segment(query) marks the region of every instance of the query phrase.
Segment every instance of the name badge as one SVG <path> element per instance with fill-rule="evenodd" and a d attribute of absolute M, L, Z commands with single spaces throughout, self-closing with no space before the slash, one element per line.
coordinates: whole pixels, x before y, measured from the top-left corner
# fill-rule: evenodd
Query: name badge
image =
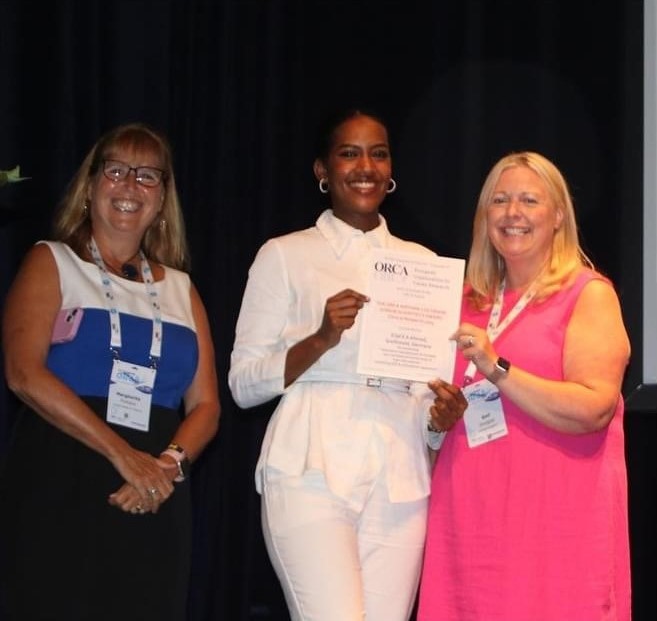
<path fill-rule="evenodd" d="M 464 414 L 464 420 L 467 436 L 468 446 L 472 448 L 507 435 L 508 431 L 501 402 L 498 388 L 488 380 L 484 379 L 474 383 L 470 384 L 463 389 L 463 393 L 469 404 Z"/>
<path fill-rule="evenodd" d="M 149 425 L 151 402 L 156 372 L 155 369 L 129 363 L 115 359 L 112 371 L 108 396 L 107 421 L 119 425 L 142 431 L 149 431 Z"/>

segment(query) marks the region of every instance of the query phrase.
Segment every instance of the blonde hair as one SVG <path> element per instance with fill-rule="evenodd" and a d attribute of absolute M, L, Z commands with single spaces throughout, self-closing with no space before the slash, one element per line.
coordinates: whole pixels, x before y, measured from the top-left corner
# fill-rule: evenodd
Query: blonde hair
<path fill-rule="evenodd" d="M 491 304 L 499 286 L 505 277 L 504 261 L 490 241 L 487 228 L 487 212 L 500 176 L 505 170 L 515 167 L 526 167 L 536 173 L 544 182 L 554 209 L 561 210 L 563 217 L 561 224 L 554 234 L 549 262 L 536 283 L 536 301 L 544 300 L 555 292 L 583 266 L 594 269 L 593 264 L 580 246 L 573 203 L 567 183 L 560 171 L 552 162 L 538 153 L 525 151 L 506 155 L 495 164 L 486 177 L 479 196 L 473 224 L 473 237 L 466 272 L 466 280 L 471 288 L 467 296 L 477 308 L 483 308 Z"/>
<path fill-rule="evenodd" d="M 142 241 L 141 248 L 149 259 L 177 269 L 189 270 L 190 264 L 183 217 L 174 177 L 171 147 L 166 137 L 156 130 L 140 123 L 132 123 L 119 126 L 105 133 L 90 150 L 69 184 L 66 192 L 59 204 L 53 223 L 53 238 L 66 243 L 79 255 L 84 254 L 92 233 L 91 223 L 88 212 L 87 193 L 94 176 L 101 173 L 103 161 L 115 147 L 134 151 L 151 153 L 160 159 L 162 168 L 165 172 L 162 180 L 164 197 L 160 214 L 146 232 Z"/>

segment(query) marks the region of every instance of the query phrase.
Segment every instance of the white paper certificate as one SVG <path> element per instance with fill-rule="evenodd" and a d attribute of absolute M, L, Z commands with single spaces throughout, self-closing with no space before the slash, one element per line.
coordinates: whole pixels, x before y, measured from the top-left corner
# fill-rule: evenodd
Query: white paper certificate
<path fill-rule="evenodd" d="M 424 382 L 436 378 L 452 381 L 457 343 L 448 339 L 459 326 L 465 261 L 460 259 L 373 248 L 369 261 L 369 301 L 362 310 L 362 321 L 357 372 L 364 375 L 388 377 Z"/>

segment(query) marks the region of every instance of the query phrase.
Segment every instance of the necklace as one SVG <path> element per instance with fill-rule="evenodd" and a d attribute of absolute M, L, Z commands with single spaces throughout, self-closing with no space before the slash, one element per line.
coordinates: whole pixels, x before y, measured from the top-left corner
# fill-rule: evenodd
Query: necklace
<path fill-rule="evenodd" d="M 135 280 L 138 275 L 138 270 L 130 263 L 124 263 L 121 267 L 121 274 L 127 278 L 131 280 Z"/>
<path fill-rule="evenodd" d="M 104 260 L 105 265 L 112 273 L 130 280 L 136 280 L 139 276 L 139 270 L 130 262 L 135 259 L 133 258 L 125 262 L 118 268 L 113 265 L 108 260 Z M 137 254 L 135 257 L 139 255 Z"/>

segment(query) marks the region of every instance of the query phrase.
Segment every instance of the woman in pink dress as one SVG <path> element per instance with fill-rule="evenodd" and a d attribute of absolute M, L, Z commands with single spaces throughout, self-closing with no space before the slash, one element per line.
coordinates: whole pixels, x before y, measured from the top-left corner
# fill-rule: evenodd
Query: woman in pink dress
<path fill-rule="evenodd" d="M 427 539 L 419 605 L 418 621 L 630 621 L 630 573 L 627 496 L 621 385 L 630 350 L 618 298 L 610 281 L 595 270 L 579 245 L 574 210 L 567 184 L 558 169 L 539 153 L 512 153 L 495 164 L 485 181 L 478 202 L 466 278 L 461 324 L 454 336 L 459 348 L 454 383 L 462 386 L 469 403 L 465 416 L 445 438 L 434 470 Z"/>

